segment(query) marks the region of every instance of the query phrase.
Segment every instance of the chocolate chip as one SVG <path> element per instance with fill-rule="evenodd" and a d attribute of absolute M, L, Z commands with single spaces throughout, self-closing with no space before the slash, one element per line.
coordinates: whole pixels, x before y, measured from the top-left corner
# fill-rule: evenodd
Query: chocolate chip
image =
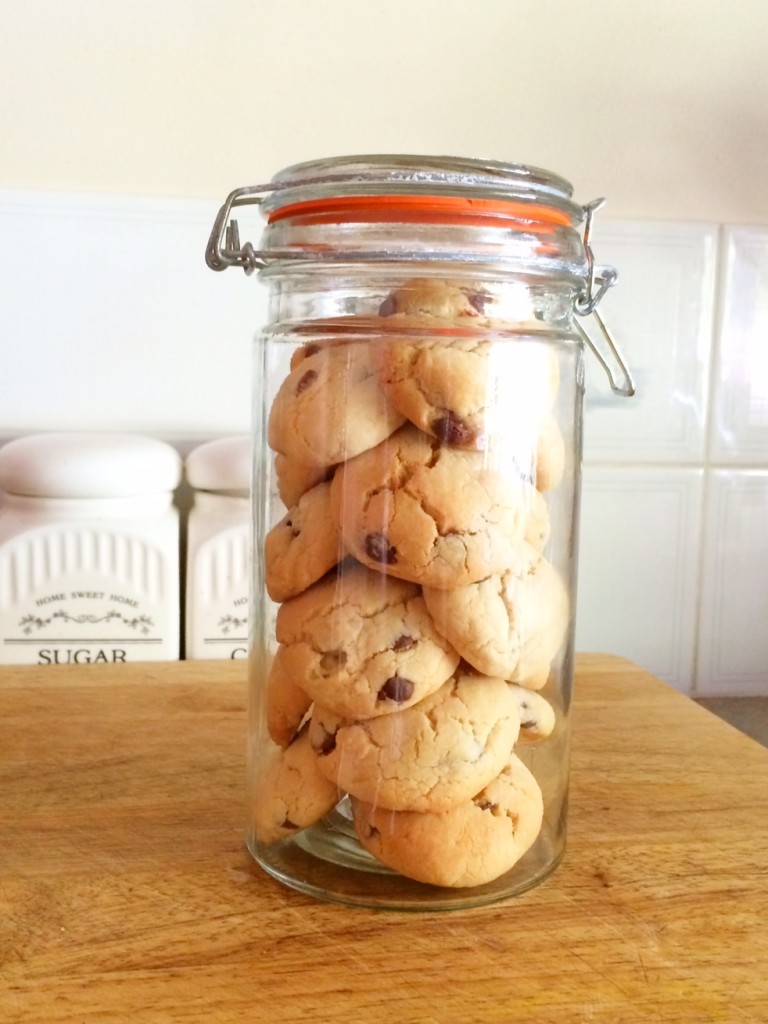
<path fill-rule="evenodd" d="M 531 729 L 535 727 L 536 721 L 533 719 L 529 721 L 521 722 L 521 729 Z"/>
<path fill-rule="evenodd" d="M 300 827 L 294 823 L 288 818 L 286 817 L 282 823 L 282 827 L 286 829 L 291 829 L 295 830 Z"/>
<path fill-rule="evenodd" d="M 315 745 L 313 746 L 319 756 L 326 756 L 335 750 L 337 743 L 335 734 L 325 733 L 324 737 L 319 746 Z"/>
<path fill-rule="evenodd" d="M 298 395 L 307 389 L 317 379 L 318 375 L 317 371 L 313 370 L 308 370 L 303 374 L 298 383 L 296 389 L 295 394 Z"/>
<path fill-rule="evenodd" d="M 481 801 L 476 800 L 475 803 L 478 808 L 482 810 L 489 810 L 493 812 L 496 806 L 492 801 L 485 800 Z"/>
<path fill-rule="evenodd" d="M 450 410 L 446 410 L 443 414 L 432 421 L 431 427 L 436 437 L 442 442 L 452 445 L 466 445 L 472 443 L 476 438 L 476 432 L 463 420 Z"/>
<path fill-rule="evenodd" d="M 406 635 L 401 635 L 394 643 L 392 646 L 393 651 L 398 652 L 411 649 L 417 642 L 413 637 Z"/>
<path fill-rule="evenodd" d="M 377 701 L 387 700 L 391 700 L 397 703 L 402 703 L 408 700 L 412 696 L 414 689 L 414 684 L 409 680 L 396 675 L 387 680 L 379 690 L 377 696 Z"/>
<path fill-rule="evenodd" d="M 369 534 L 365 540 L 365 550 L 369 558 L 377 562 L 385 564 L 393 564 L 397 562 L 397 552 L 395 547 L 389 545 L 387 538 L 382 534 Z"/>
<path fill-rule="evenodd" d="M 320 661 L 320 667 L 323 672 L 327 673 L 335 671 L 341 668 L 346 664 L 347 658 L 347 654 L 341 650 L 335 650 L 324 653 Z"/>
<path fill-rule="evenodd" d="M 385 317 L 392 315 L 396 312 L 396 304 L 393 297 L 389 295 L 381 304 L 378 311 L 380 316 Z"/>
<path fill-rule="evenodd" d="M 284 526 L 289 529 L 290 529 L 292 537 L 297 538 L 300 534 L 301 530 L 294 526 L 293 520 L 289 518 L 284 521 Z"/>
<path fill-rule="evenodd" d="M 490 298 L 486 293 L 478 292 L 472 292 L 467 295 L 468 302 L 480 315 L 484 314 L 486 305 Z"/>

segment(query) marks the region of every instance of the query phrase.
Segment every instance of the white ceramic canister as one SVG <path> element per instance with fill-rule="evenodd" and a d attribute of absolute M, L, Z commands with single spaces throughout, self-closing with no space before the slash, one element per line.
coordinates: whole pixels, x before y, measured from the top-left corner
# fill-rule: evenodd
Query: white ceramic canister
<path fill-rule="evenodd" d="M 179 519 L 172 497 L 181 475 L 181 458 L 173 447 L 158 440 L 134 435 L 102 433 L 43 433 L 15 439 L 0 448 L 0 650 L 0 664 L 111 663 L 178 659 L 180 644 Z"/>
<path fill-rule="evenodd" d="M 186 593 L 185 654 L 186 659 L 246 659 L 248 648 L 249 595 L 250 506 L 249 497 L 252 443 L 250 436 L 235 436 L 207 442 L 192 450 L 185 461 L 186 477 L 194 492 L 194 503 L 188 519 Z"/>

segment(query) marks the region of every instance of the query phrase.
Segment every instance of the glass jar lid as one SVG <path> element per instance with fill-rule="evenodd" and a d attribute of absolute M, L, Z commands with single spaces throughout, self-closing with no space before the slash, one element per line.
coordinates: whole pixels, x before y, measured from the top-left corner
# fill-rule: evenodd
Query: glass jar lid
<path fill-rule="evenodd" d="M 218 214 L 205 259 L 213 270 L 239 264 L 247 273 L 285 263 L 444 262 L 494 265 L 519 272 L 572 280 L 577 294 L 591 294 L 595 279 L 595 267 L 587 237 L 592 215 L 603 200 L 582 207 L 572 199 L 572 185 L 562 177 L 537 167 L 459 157 L 373 154 L 320 159 L 293 165 L 278 172 L 268 184 L 235 189 Z M 237 221 L 229 219 L 234 207 L 257 203 L 267 223 L 258 251 L 249 241 L 241 246 Z M 608 288 L 617 274 L 606 267 L 600 279 Z"/>
<path fill-rule="evenodd" d="M 581 223 L 584 209 L 572 200 L 573 188 L 567 180 L 546 170 L 525 165 L 458 157 L 373 154 L 320 159 L 292 165 L 278 172 L 272 179 L 270 193 L 262 203 L 262 209 L 269 218 L 289 205 L 312 201 L 354 196 L 406 196 L 426 198 L 447 197 L 537 204 L 561 211 L 575 224 Z"/>
<path fill-rule="evenodd" d="M 571 183 L 560 176 L 537 167 L 461 157 L 372 154 L 311 160 L 282 169 L 266 184 L 239 188 L 230 193 L 216 216 L 206 250 L 206 262 L 213 271 L 239 265 L 248 275 L 257 269 L 269 275 L 281 275 L 305 268 L 344 265 L 348 270 L 365 264 L 442 263 L 473 265 L 501 276 L 512 274 L 537 278 L 566 289 L 578 317 L 593 314 L 608 352 L 607 359 L 582 328 L 578 330 L 606 370 L 613 390 L 624 395 L 634 394 L 634 383 L 615 343 L 595 308 L 618 276 L 613 267 L 597 265 L 591 245 L 592 219 L 605 200 L 597 199 L 582 206 L 573 200 Z M 236 207 L 258 204 L 267 222 L 258 250 L 250 241 L 241 244 L 238 224 L 232 215 Z M 616 381 L 610 362 L 618 364 L 623 382 Z"/>

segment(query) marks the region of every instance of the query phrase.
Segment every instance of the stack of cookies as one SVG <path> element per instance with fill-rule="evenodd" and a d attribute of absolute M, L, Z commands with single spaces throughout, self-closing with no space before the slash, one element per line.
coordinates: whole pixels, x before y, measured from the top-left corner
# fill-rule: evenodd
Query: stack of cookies
<path fill-rule="evenodd" d="M 518 743 L 544 740 L 555 728 L 555 711 L 541 693 L 567 632 L 570 613 L 567 587 L 543 553 L 550 532 L 546 493 L 557 486 L 564 474 L 565 448 L 553 411 L 559 388 L 558 361 L 545 343 L 496 335 L 480 291 L 426 278 L 410 281 L 389 295 L 374 318 L 329 340 L 299 347 L 271 408 L 269 434 L 280 496 L 289 511 L 265 538 L 265 570 L 268 593 L 278 604 L 275 654 L 266 684 L 266 725 L 272 741 L 262 758 L 254 818 L 257 840 L 274 843 L 316 823 L 348 794 L 359 841 L 376 859 L 406 876 L 435 886 L 481 886 L 509 870 L 534 842 L 542 825 L 543 803 L 540 787 L 515 751 Z"/>

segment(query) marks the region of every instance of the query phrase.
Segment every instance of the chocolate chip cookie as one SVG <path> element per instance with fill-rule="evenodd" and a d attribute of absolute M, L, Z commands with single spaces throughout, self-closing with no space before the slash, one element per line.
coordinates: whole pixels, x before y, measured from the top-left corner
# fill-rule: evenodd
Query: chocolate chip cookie
<path fill-rule="evenodd" d="M 482 316 L 482 304 L 479 293 L 437 278 L 415 278 L 407 281 L 389 294 L 379 308 L 379 315 L 383 317 L 403 316 L 454 321 L 480 320 Z"/>
<path fill-rule="evenodd" d="M 510 870 L 531 847 L 539 834 L 543 818 L 543 803 L 541 791 L 533 775 L 517 757 L 513 755 L 504 769 L 487 785 L 457 806 L 441 812 L 394 811 L 358 800 L 352 801 L 356 832 L 363 847 L 377 859 L 407 877 L 429 884 L 446 887 L 476 887 L 494 880 Z"/>
<path fill-rule="evenodd" d="M 564 581 L 551 564 L 530 547 L 521 546 L 515 559 L 505 571 L 470 585 L 449 590 L 425 587 L 422 593 L 435 625 L 462 657 L 479 671 L 515 682 L 531 689 L 539 689 L 545 685 L 551 664 L 566 636 L 570 618 L 570 605 Z"/>
<path fill-rule="evenodd" d="M 518 737 L 520 723 L 517 698 L 505 682 L 458 670 L 439 690 L 408 709 L 374 719 L 356 720 L 346 719 L 315 703 L 310 722 L 310 740 L 317 754 L 320 770 L 342 789 L 365 802 L 396 810 L 440 811 L 457 805 L 481 790 L 502 770 Z"/>
<path fill-rule="evenodd" d="M 331 512 L 331 483 L 324 482 L 316 485 L 302 496 L 294 507 L 266 534 L 264 551 L 266 588 L 271 598 L 279 602 L 295 597 L 336 565 L 343 556 L 343 546 L 337 521 Z"/>
<path fill-rule="evenodd" d="M 550 352 L 539 343 L 515 335 L 468 329 L 461 331 L 453 325 L 432 323 L 426 328 L 421 320 L 407 318 L 398 321 L 398 328 L 407 334 L 393 338 L 383 337 L 374 354 L 382 389 L 392 405 L 418 427 L 444 443 L 472 449 L 485 449 L 492 442 L 497 448 L 535 450 L 538 425 L 551 409 L 557 390 L 557 379 L 552 368 L 558 366 Z"/>
<path fill-rule="evenodd" d="M 374 572 L 348 559 L 337 574 L 331 574 L 279 608 L 275 635 L 281 645 L 277 657 L 281 669 L 315 701 L 339 715 L 357 718 L 380 717 L 413 705 L 441 687 L 457 667 L 459 656 L 433 625 L 418 586 Z"/>
<path fill-rule="evenodd" d="M 309 742 L 308 731 L 305 727 L 285 750 L 276 746 L 263 753 L 257 784 L 257 796 L 253 809 L 254 834 L 260 842 L 270 843 L 296 835 L 299 831 L 316 823 L 334 808 L 341 795 L 334 784 L 319 770 L 316 756 Z"/>
<path fill-rule="evenodd" d="M 327 467 L 307 466 L 280 453 L 276 453 L 274 460 L 274 468 L 278 494 L 287 509 L 293 508 L 304 494 L 318 484 L 326 480 L 330 480 L 333 474 L 334 467 Z"/>
<path fill-rule="evenodd" d="M 369 342 L 326 346 L 300 360 L 281 384 L 271 408 L 268 426 L 269 445 L 273 450 L 302 465 L 320 468 L 330 467 L 376 445 L 398 428 L 406 419 L 384 399 L 372 361 L 372 347 Z"/>
<path fill-rule="evenodd" d="M 482 453 L 444 446 L 409 424 L 379 445 L 338 468 L 331 485 L 332 505 L 347 549 L 363 564 L 396 577 L 437 588 L 457 587 L 502 571 L 514 562 L 516 549 L 525 534 L 528 514 L 527 484 L 513 473 L 502 473 L 489 466 Z"/>
<path fill-rule="evenodd" d="M 311 699 L 291 674 L 290 667 L 284 663 L 284 648 L 278 648 L 267 675 L 265 701 L 267 730 L 272 740 L 281 747 L 287 747 L 294 739 L 311 707 Z"/>
<path fill-rule="evenodd" d="M 519 740 L 526 742 L 537 742 L 551 736 L 556 724 L 556 716 L 554 708 L 541 694 L 521 686 L 510 684 L 518 702 L 521 723 Z"/>

